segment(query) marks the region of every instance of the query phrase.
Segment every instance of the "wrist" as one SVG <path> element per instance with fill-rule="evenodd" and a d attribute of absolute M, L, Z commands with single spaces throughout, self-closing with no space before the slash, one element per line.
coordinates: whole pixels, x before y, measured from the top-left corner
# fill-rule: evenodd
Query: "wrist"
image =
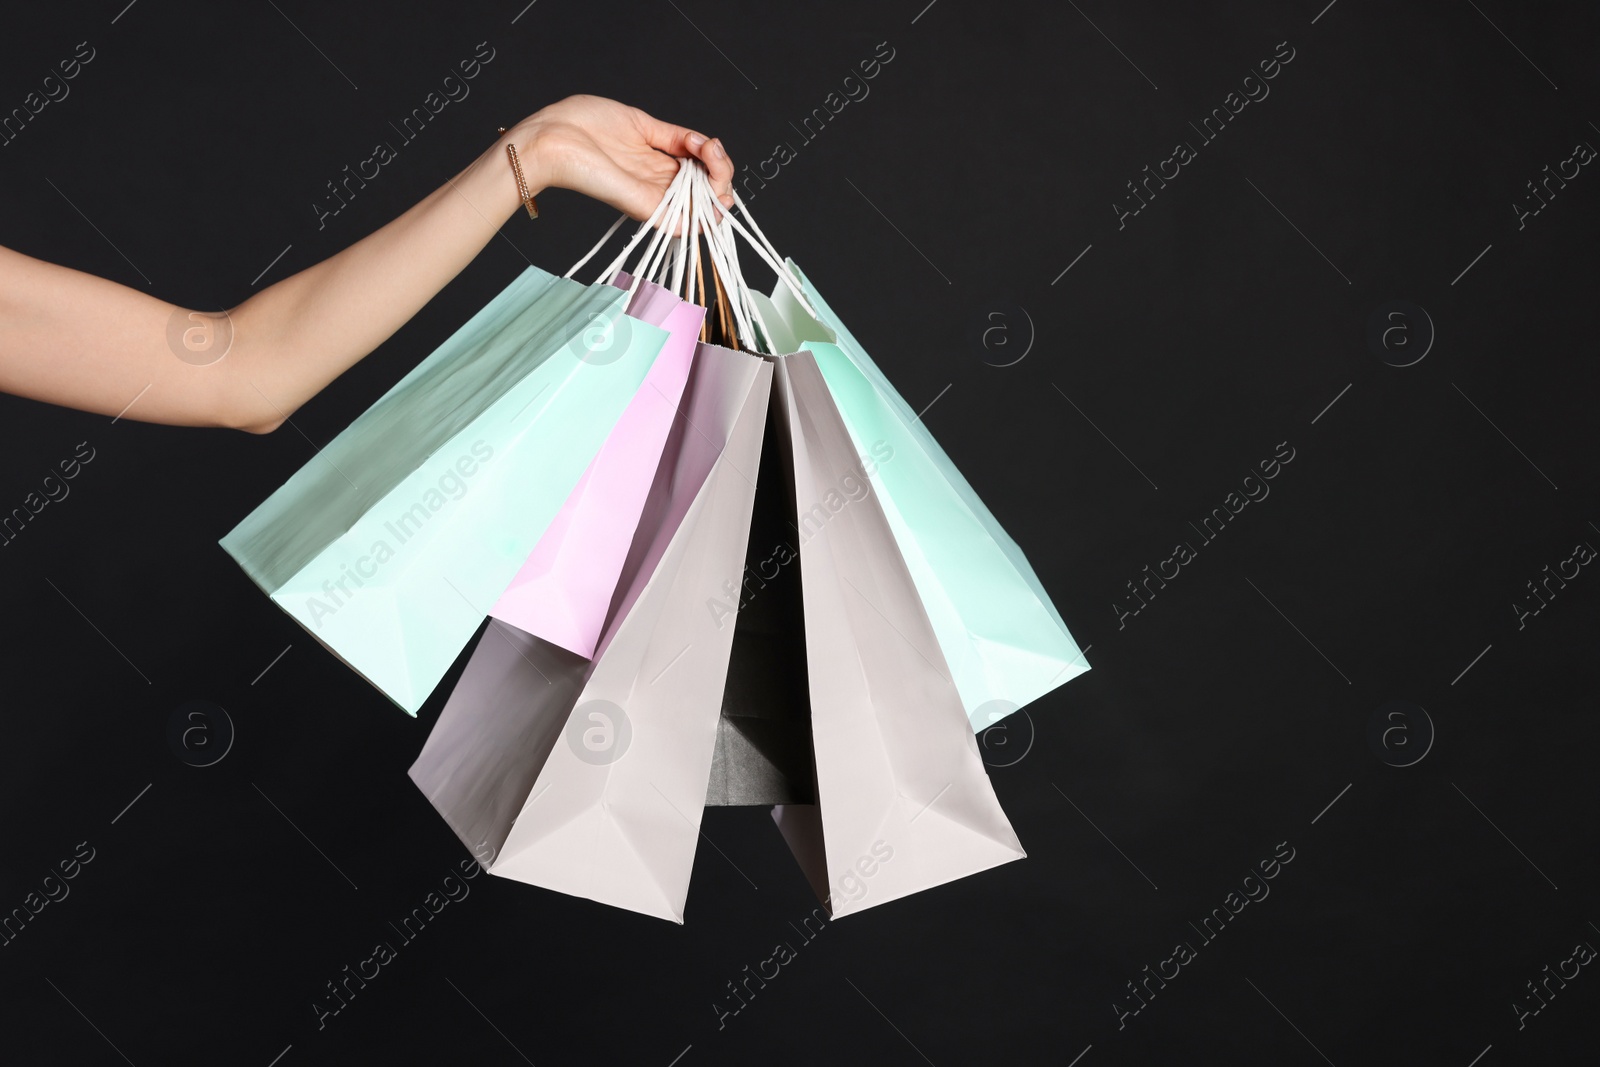
<path fill-rule="evenodd" d="M 543 125 L 535 115 L 521 121 L 502 135 L 498 148 L 501 158 L 505 160 L 509 172 L 509 157 L 505 147 L 508 143 L 515 148 L 522 174 L 530 196 L 535 198 L 551 186 L 544 164 L 544 158 L 541 146 Z M 507 175 L 514 188 L 517 184 L 513 173 Z"/>

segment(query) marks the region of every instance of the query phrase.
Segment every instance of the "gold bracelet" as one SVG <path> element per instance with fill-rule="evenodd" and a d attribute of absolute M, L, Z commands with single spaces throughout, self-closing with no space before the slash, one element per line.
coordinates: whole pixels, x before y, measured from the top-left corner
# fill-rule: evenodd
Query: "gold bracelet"
<path fill-rule="evenodd" d="M 538 214 L 536 202 L 530 191 L 521 167 L 519 157 L 514 144 L 508 141 L 506 147 L 508 155 L 520 196 L 530 218 L 538 219 Z M 498 133 L 503 136 L 507 131 L 505 127 L 500 127 Z"/>

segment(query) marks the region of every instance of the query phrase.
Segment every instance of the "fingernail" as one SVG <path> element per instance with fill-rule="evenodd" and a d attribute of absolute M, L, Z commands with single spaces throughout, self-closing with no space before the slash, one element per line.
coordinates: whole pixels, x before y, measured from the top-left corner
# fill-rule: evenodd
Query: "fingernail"
<path fill-rule="evenodd" d="M 702 146 L 707 140 L 705 135 L 698 133 L 691 133 L 688 138 L 689 143 L 691 147 L 698 148 Z"/>
<path fill-rule="evenodd" d="M 721 143 L 720 138 L 713 141 L 711 147 L 714 156 L 719 159 L 726 159 L 726 154 Z"/>

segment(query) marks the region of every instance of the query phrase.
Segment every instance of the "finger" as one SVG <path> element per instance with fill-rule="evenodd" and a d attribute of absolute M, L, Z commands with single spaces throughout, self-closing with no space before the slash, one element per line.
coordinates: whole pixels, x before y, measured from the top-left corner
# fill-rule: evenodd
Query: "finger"
<path fill-rule="evenodd" d="M 659 120 L 645 112 L 636 109 L 636 117 L 647 144 L 669 155 L 680 157 L 698 155 L 708 141 L 706 136 L 690 129 Z"/>
<path fill-rule="evenodd" d="M 734 202 L 732 194 L 732 180 L 734 176 L 734 166 L 720 138 L 714 138 L 695 148 L 694 155 L 704 164 L 716 198 L 724 207 L 732 207 Z"/>
<path fill-rule="evenodd" d="M 735 168 L 720 138 L 716 138 L 704 145 L 698 157 L 705 163 L 714 192 L 720 202 L 729 207 L 733 205 L 732 184 Z"/>
<path fill-rule="evenodd" d="M 637 115 L 647 142 L 651 147 L 675 156 L 694 156 L 706 166 L 714 190 L 719 200 L 726 206 L 732 206 L 731 189 L 735 168 L 720 138 L 710 139 L 701 133 L 656 119 L 640 110 Z"/>

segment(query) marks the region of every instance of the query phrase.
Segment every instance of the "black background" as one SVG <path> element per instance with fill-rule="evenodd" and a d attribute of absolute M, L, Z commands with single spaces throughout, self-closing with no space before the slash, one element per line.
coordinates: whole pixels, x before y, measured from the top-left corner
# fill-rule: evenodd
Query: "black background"
<path fill-rule="evenodd" d="M 537 223 L 521 215 L 413 321 L 270 436 L 141 425 L 0 396 L 0 510 L 10 511 L 85 440 L 96 458 L 0 555 L 0 910 L 10 911 L 85 840 L 96 857 L 0 954 L 0 1060 L 9 1063 L 962 1064 L 996 1063 L 1533 1064 L 1590 1062 L 1600 978 L 1586 968 L 1520 1028 L 1513 1002 L 1584 940 L 1597 944 L 1595 578 L 1587 568 L 1518 629 L 1527 582 L 1600 538 L 1595 476 L 1594 251 L 1600 180 L 1589 165 L 1519 230 L 1526 183 L 1599 138 L 1593 5 L 1476 2 L 1151 4 L 579 2 L 324 5 L 110 0 L 0 13 L 0 110 L 10 111 L 84 40 L 96 57 L 0 156 L 2 243 L 194 307 L 221 308 L 346 246 L 427 194 L 523 115 L 573 91 L 599 92 L 724 137 L 737 162 L 755 164 L 786 140 L 798 155 L 749 203 L 770 237 L 802 266 L 915 408 L 1024 549 L 1094 667 L 983 739 L 996 789 L 1030 857 L 831 924 L 720 1030 L 714 1004 L 816 904 L 763 809 L 710 809 L 697 864 L 684 927 L 484 876 L 320 1031 L 310 1003 L 468 855 L 405 775 L 449 687 L 412 721 L 320 648 L 247 580 L 215 542 L 529 261 L 562 272 L 612 218 L 604 205 L 552 191 Z M 484 40 L 496 51 L 471 88 L 320 231 L 311 203 Z M 1114 605 L 1283 441 L 1295 458 L 1146 608 L 1120 620 Z M 173 709 L 197 697 L 226 707 L 238 734 L 221 763 L 186 766 L 166 737 Z M 1397 299 L 1423 307 L 1438 336 L 1420 363 L 1392 367 L 1366 341 L 1372 314 Z M 1212 944 L 1191 929 L 1283 841 L 1295 857 Z M 1286 40 L 1295 56 L 1212 144 L 1190 129 Z M 791 129 L 882 43 L 895 57 L 810 145 Z M 1181 138 L 1199 157 L 1120 229 L 1114 203 Z M 1136 1016 L 1126 984 L 1187 939 L 1199 955 Z M 1413 708 L 1389 750 L 1368 743 L 1374 712 L 1395 699 L 1425 708 L 1436 737 Z M 1414 312 L 1396 337 L 1426 339 Z"/>

